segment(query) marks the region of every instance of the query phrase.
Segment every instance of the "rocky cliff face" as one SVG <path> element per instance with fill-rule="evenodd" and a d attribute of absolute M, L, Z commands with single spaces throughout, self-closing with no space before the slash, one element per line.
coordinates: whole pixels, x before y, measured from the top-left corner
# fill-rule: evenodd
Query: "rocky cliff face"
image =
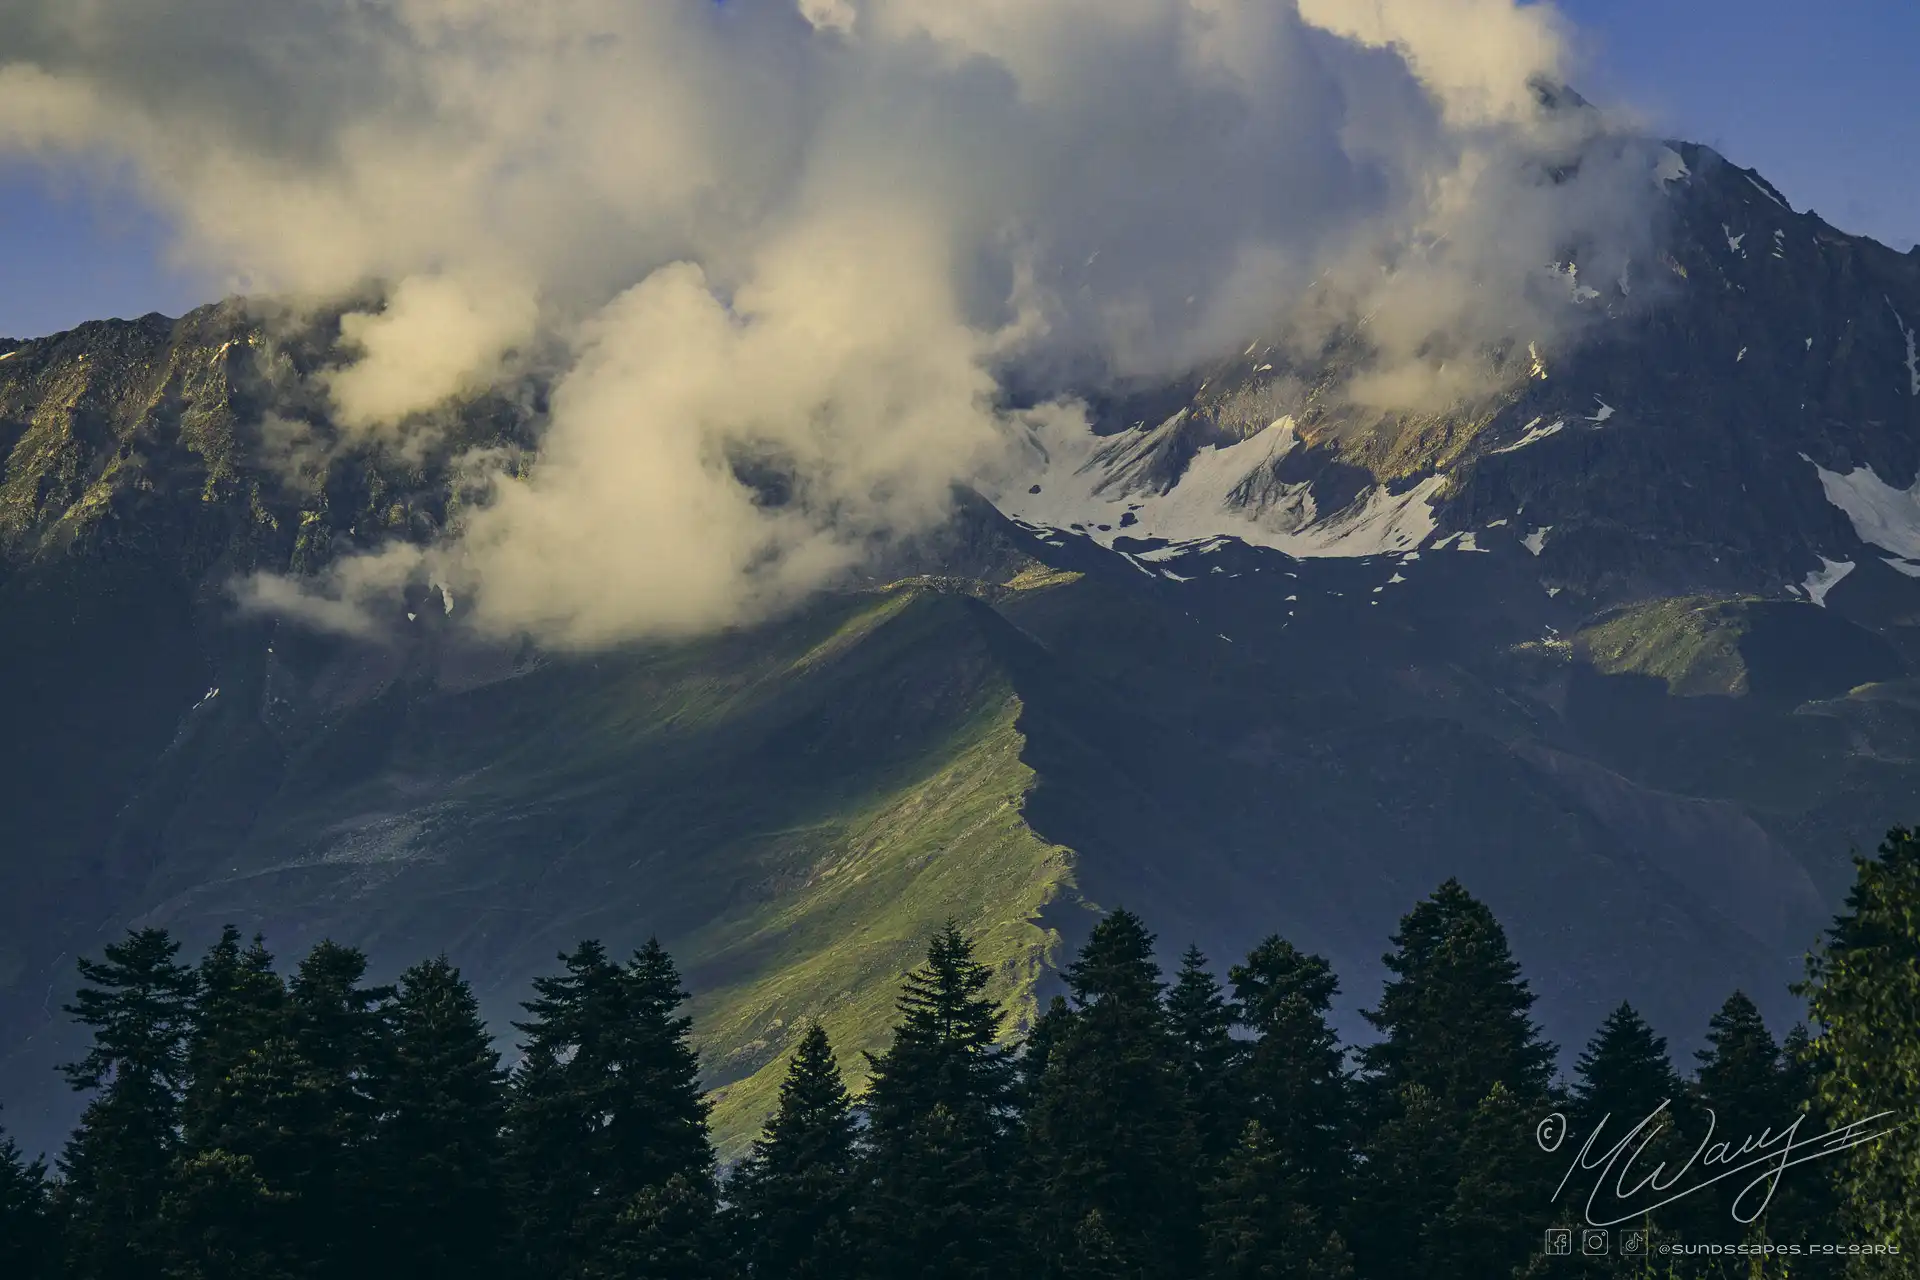
<path fill-rule="evenodd" d="M 1786 985 L 1846 883 L 1846 855 L 1920 807 L 1920 501 L 1909 488 L 1920 469 L 1920 260 L 1839 233 L 1707 150 L 1675 144 L 1651 178 L 1668 194 L 1663 256 L 1609 282 L 1563 273 L 1583 341 L 1491 353 L 1498 390 L 1482 402 L 1422 418 L 1360 414 L 1329 394 L 1341 359 L 1294 368 L 1263 347 L 1113 408 L 1096 438 L 1038 441 L 1029 470 L 877 576 L 764 628 L 574 659 L 476 640 L 450 595 L 421 582 L 395 598 L 387 637 L 335 640 L 235 610 L 226 584 L 251 568 L 313 573 L 347 548 L 435 535 L 458 502 L 448 460 L 468 445 L 530 448 L 543 410 L 536 384 L 447 410 L 441 447 L 410 459 L 367 452 L 330 435 L 312 375 L 334 357 L 325 321 L 301 329 L 238 304 L 0 344 L 0 814 L 0 1089 L 12 1127 L 50 1142 L 69 1114 L 49 1065 L 71 1051 L 57 1014 L 73 963 L 132 922 L 166 923 L 197 946 L 223 921 L 265 930 L 285 954 L 326 934 L 365 946 L 387 968 L 445 948 L 502 1018 L 556 949 L 590 933 L 619 947 L 656 932 L 687 964 L 728 1141 L 750 1130 L 790 1027 L 821 1013 L 848 1052 L 880 1035 L 893 983 L 933 923 L 954 914 L 984 936 L 1015 1008 L 1030 1007 L 1058 947 L 1100 906 L 1142 908 L 1172 948 L 1194 939 L 1223 960 L 1275 929 L 1337 961 L 1351 1010 L 1372 1000 L 1384 938 L 1410 903 L 1453 874 L 1501 911 L 1562 1044 L 1576 1043 L 1623 996 L 1683 1045 L 1736 985 L 1785 1017 Z"/>

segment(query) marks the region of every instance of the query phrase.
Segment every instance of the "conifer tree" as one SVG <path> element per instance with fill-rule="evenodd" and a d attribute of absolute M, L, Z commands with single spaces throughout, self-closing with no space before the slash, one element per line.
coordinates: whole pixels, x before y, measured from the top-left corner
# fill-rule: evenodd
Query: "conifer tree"
<path fill-rule="evenodd" d="M 596 1149 L 608 1100 L 608 1053 L 602 1046 L 603 1031 L 620 1013 L 621 973 L 597 941 L 586 940 L 571 953 L 560 955 L 563 973 L 532 979 L 536 997 L 524 1004 L 530 1020 L 512 1024 L 523 1034 L 522 1059 L 513 1076 L 509 1107 L 509 1147 L 516 1206 L 517 1251 L 521 1268 L 531 1274 L 560 1277 L 576 1267 L 585 1245 L 576 1239 L 575 1216 L 596 1197 L 601 1165 Z"/>
<path fill-rule="evenodd" d="M 1746 1144 L 1767 1141 L 1783 1133 L 1799 1113 L 1792 1097 L 1786 1064 L 1756 1005 L 1744 992 L 1735 992 L 1709 1021 L 1708 1047 L 1695 1054 L 1699 1064 L 1691 1092 L 1700 1116 L 1691 1146 L 1700 1152 L 1694 1166 L 1703 1180 L 1753 1158 L 1739 1154 Z M 1680 1204 L 1682 1229 L 1697 1237 L 1716 1232 L 1727 1239 L 1780 1242 L 1785 1237 L 1777 1212 L 1792 1194 L 1790 1174 L 1768 1200 L 1765 1187 L 1755 1187 L 1760 1170 L 1719 1180 Z M 1698 1263 L 1699 1275 L 1733 1280 L 1744 1272 L 1743 1264 L 1723 1259 Z"/>
<path fill-rule="evenodd" d="M 50 1191 L 44 1160 L 27 1160 L 13 1139 L 0 1128 L 0 1276 L 18 1277 L 22 1280 L 54 1280 L 57 1255 Z"/>
<path fill-rule="evenodd" d="M 1258 1120 L 1251 1120 L 1223 1165 L 1220 1175 L 1208 1189 L 1204 1231 L 1209 1280 L 1349 1280 L 1354 1270 L 1344 1239 L 1294 1194 L 1287 1157 Z"/>
<path fill-rule="evenodd" d="M 204 1150 L 212 1145 L 211 1134 L 224 1123 L 215 1103 L 232 1071 L 248 1056 L 285 1029 L 286 989 L 260 936 L 243 950 L 239 931 L 229 924 L 200 963 L 187 1052 L 188 1080 L 182 1112 L 183 1137 L 189 1150 Z"/>
<path fill-rule="evenodd" d="M 385 1004 L 394 996 L 394 987 L 363 987 L 368 962 L 361 951 L 323 939 L 301 961 L 289 985 L 288 1026 L 296 1047 L 332 1091 L 340 1122 L 356 1138 L 370 1136 L 382 1101 L 373 1095 L 393 1066 Z"/>
<path fill-rule="evenodd" d="M 1134 913 L 1118 910 L 1097 925 L 1064 976 L 1074 999 L 1074 1017 L 1054 1046 L 1027 1128 L 1029 1166 L 1035 1171 L 1036 1221 L 1054 1224 L 1056 1240 L 1040 1242 L 1058 1268 L 1069 1274 L 1076 1264 L 1075 1228 L 1095 1212 L 1114 1253 L 1144 1277 L 1174 1276 L 1195 1251 L 1198 1211 L 1191 1170 L 1198 1153 L 1185 1109 L 1176 1044 L 1162 998 L 1164 984 L 1153 956 L 1153 937 Z"/>
<path fill-rule="evenodd" d="M 376 1147 L 378 1125 L 387 1105 L 385 1091 L 394 1078 L 391 1036 L 386 1007 L 394 988 L 363 985 L 368 961 L 360 951 L 324 939 L 302 958 L 288 986 L 286 1045 L 276 1046 L 277 1061 L 254 1063 L 254 1090 L 286 1087 L 290 1124 L 267 1142 L 288 1148 L 268 1158 L 285 1170 L 284 1180 L 267 1179 L 268 1187 L 293 1194 L 302 1256 L 347 1273 L 372 1266 L 380 1251 L 376 1226 L 393 1190 L 380 1184 Z M 291 1160 L 295 1149 L 308 1152 L 301 1164 Z M 303 1131 L 296 1126 L 301 1119 L 313 1127 Z"/>
<path fill-rule="evenodd" d="M 160 1264 L 159 1211 L 170 1167 L 179 1147 L 177 1131 L 195 980 L 194 970 L 175 961 L 180 946 L 164 930 L 144 928 L 105 948 L 102 961 L 78 961 L 85 983 L 65 1010 L 92 1032 L 92 1046 L 81 1061 L 61 1068 L 75 1089 L 95 1092 L 62 1156 L 62 1198 L 72 1273 L 80 1280 L 142 1280 L 157 1273 Z"/>
<path fill-rule="evenodd" d="M 1383 962 L 1391 973 L 1378 1009 L 1363 1014 L 1383 1038 L 1361 1050 L 1361 1059 L 1376 1097 L 1389 1098 L 1407 1084 L 1421 1085 L 1447 1114 L 1463 1121 L 1498 1082 L 1516 1097 L 1528 1101 L 1545 1096 L 1555 1051 L 1529 1017 L 1535 999 L 1511 954 L 1504 931 L 1488 909 L 1451 878 L 1403 919 Z"/>
<path fill-rule="evenodd" d="M 282 984 L 260 939 L 243 954 L 229 930 L 201 965 L 208 984 L 196 1009 L 190 1056 L 196 1067 L 188 1092 L 189 1145 L 177 1167 L 163 1213 L 170 1274 L 190 1280 L 259 1275 L 345 1274 L 370 1268 L 379 1254 L 380 1210 L 391 1202 L 375 1159 L 375 1136 L 390 1073 L 382 989 L 361 987 L 366 961 L 358 951 L 322 941 L 302 960 L 291 983 Z"/>
<path fill-rule="evenodd" d="M 1889 833 L 1873 860 L 1855 859 L 1856 882 L 1820 949 L 1809 960 L 1807 982 L 1800 988 L 1819 1033 L 1807 1051 L 1822 1117 L 1829 1125 L 1854 1125 L 1881 1111 L 1893 1112 L 1874 1126 L 1875 1131 L 1899 1125 L 1883 1137 L 1856 1146 L 1833 1167 L 1844 1225 L 1863 1240 L 1899 1246 L 1900 1257 L 1858 1258 L 1850 1275 L 1874 1280 L 1908 1274 L 1920 1241 L 1920 1126 L 1913 1121 L 1920 1112 L 1920 832 L 1898 827 Z"/>
<path fill-rule="evenodd" d="M 1411 1258 L 1435 1273 L 1452 1264 L 1445 1250 L 1446 1217 L 1456 1203 L 1463 1172 L 1457 1147 L 1496 1085 L 1504 1087 L 1500 1106 L 1543 1115 L 1554 1052 L 1529 1016 L 1534 998 L 1510 952 L 1504 932 L 1489 910 L 1451 879 L 1405 916 L 1383 961 L 1390 973 L 1378 1009 L 1362 1013 L 1382 1037 L 1360 1051 L 1370 1131 L 1364 1145 L 1365 1187 L 1356 1207 L 1369 1230 L 1354 1240 L 1364 1275 L 1408 1266 Z"/>
<path fill-rule="evenodd" d="M 1192 1122 L 1201 1158 L 1211 1164 L 1223 1159 L 1235 1144 L 1242 1117 L 1234 1074 L 1242 1052 L 1231 1030 L 1242 1015 L 1238 1006 L 1227 999 L 1199 949 L 1190 945 L 1167 996 L 1166 1007 L 1172 1033 L 1184 1107 Z"/>
<path fill-rule="evenodd" d="M 1563 1141 L 1563 1166 L 1591 1140 L 1596 1159 L 1626 1141 L 1637 1168 L 1649 1172 L 1663 1161 L 1670 1170 L 1683 1167 L 1696 1150 L 1703 1128 L 1690 1091 L 1673 1068 L 1664 1037 L 1659 1037 L 1630 1004 L 1623 1002 L 1608 1016 L 1580 1055 L 1567 1106 L 1570 1127 Z M 1597 1172 L 1575 1173 L 1562 1194 L 1559 1207 L 1564 1214 L 1592 1193 Z M 1688 1220 L 1687 1205 L 1644 1214 L 1633 1226 L 1654 1233 L 1669 1223 Z"/>
<path fill-rule="evenodd" d="M 1781 1052 L 1755 1004 L 1745 993 L 1736 991 L 1710 1020 L 1706 1048 L 1697 1053 L 1698 1066 L 1693 1091 L 1695 1101 L 1712 1125 L 1710 1142 L 1704 1128 L 1696 1142 L 1707 1142 L 1703 1162 L 1719 1157 L 1723 1168 L 1727 1151 L 1737 1152 L 1745 1141 L 1783 1132 L 1797 1114 Z M 1751 1193 L 1736 1205 L 1735 1200 L 1751 1179 L 1727 1179 L 1697 1199 L 1724 1225 L 1731 1225 L 1736 1210 L 1743 1221 L 1756 1213 L 1760 1195 Z"/>
<path fill-rule="evenodd" d="M 712 1180 L 713 1158 L 708 1129 L 708 1104 L 700 1087 L 698 1058 L 690 1042 L 692 1019 L 678 1012 L 688 997 L 673 962 L 657 941 L 650 939 L 629 963 L 623 975 L 626 1017 L 618 1024 L 619 1035 L 614 1044 L 620 1090 L 608 1129 L 614 1161 L 613 1176 L 625 1188 L 654 1187 L 677 1175 L 693 1184 Z"/>
<path fill-rule="evenodd" d="M 387 1206 L 380 1252 L 403 1275 L 482 1278 L 499 1273 L 504 1249 L 504 1077 L 472 991 L 444 955 L 403 972 L 390 1013 L 394 1036 L 391 1077 L 385 1091 L 386 1112 L 375 1153 Z"/>
<path fill-rule="evenodd" d="M 987 994 L 991 973 L 975 959 L 971 944 L 950 921 L 931 941 L 925 963 L 905 978 L 889 1047 L 871 1060 L 862 1161 L 863 1189 L 855 1220 L 865 1249 L 864 1274 L 876 1280 L 994 1280 L 1023 1271 L 1017 1253 L 1017 1207 L 1010 1181 L 1015 1166 L 1011 1114 L 1012 1074 L 1009 1056 L 996 1044 L 1003 1011 Z"/>
<path fill-rule="evenodd" d="M 852 1228 L 855 1127 L 852 1108 L 826 1031 L 816 1022 L 804 1032 L 783 1080 L 776 1114 L 729 1185 L 746 1272 L 756 1280 L 837 1280 L 855 1273 Z"/>
<path fill-rule="evenodd" d="M 1701 1102 L 1715 1111 L 1715 1137 L 1737 1138 L 1770 1127 L 1777 1131 L 1797 1112 L 1790 1097 L 1789 1085 L 1779 1046 L 1767 1027 L 1755 1003 L 1743 992 L 1736 991 L 1710 1020 L 1706 1048 L 1697 1053 L 1696 1091 Z"/>
<path fill-rule="evenodd" d="M 712 1157 L 706 1129 L 707 1106 L 698 1085 L 697 1060 L 688 1040 L 691 1021 L 677 1012 L 685 997 L 670 957 L 652 940 L 624 967 L 613 965 L 598 942 L 586 941 L 563 959 L 564 974 L 535 980 L 536 999 L 524 1005 L 532 1019 L 515 1025 L 528 1037 L 512 1094 L 510 1125 L 520 1211 L 523 1263 L 541 1275 L 576 1275 L 596 1262 L 611 1236 L 613 1218 L 634 1209 L 636 1196 L 677 1176 L 711 1202 Z"/>
<path fill-rule="evenodd" d="M 1571 1118 L 1575 1135 L 1588 1135 L 1605 1119 L 1605 1141 L 1621 1137 L 1665 1104 L 1668 1127 L 1677 1124 L 1686 1107 L 1686 1091 L 1671 1063 L 1666 1044 L 1628 1003 L 1623 1002 L 1609 1015 L 1577 1061 L 1571 1100 Z"/>
<path fill-rule="evenodd" d="M 1243 1023 L 1255 1033 L 1236 1080 L 1241 1101 L 1275 1146 L 1288 1183 L 1283 1198 L 1312 1207 L 1328 1225 L 1337 1224 L 1345 1210 L 1355 1131 L 1351 1087 L 1338 1037 L 1329 1024 L 1331 1002 L 1339 986 L 1330 964 L 1322 957 L 1307 955 L 1277 936 L 1266 939 L 1229 972 Z"/>

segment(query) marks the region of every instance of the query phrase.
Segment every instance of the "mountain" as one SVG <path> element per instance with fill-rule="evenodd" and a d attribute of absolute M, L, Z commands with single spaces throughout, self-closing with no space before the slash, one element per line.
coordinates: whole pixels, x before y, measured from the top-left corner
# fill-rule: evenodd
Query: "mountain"
<path fill-rule="evenodd" d="M 1736 986 L 1785 1020 L 1788 983 L 1850 880 L 1848 855 L 1920 807 L 1920 259 L 1838 232 L 1708 149 L 1673 142 L 1659 156 L 1663 253 L 1612 282 L 1561 269 L 1579 341 L 1517 343 L 1488 357 L 1492 393 L 1434 415 L 1366 413 L 1333 394 L 1352 349 L 1289 365 L 1268 338 L 1187 380 L 1106 400 L 1094 435 L 1031 440 L 1027 466 L 879 576 L 758 627 L 580 657 L 483 642 L 462 626 L 464 602 L 430 581 L 409 586 L 379 641 L 326 637 L 234 609 L 228 583 L 257 567 L 306 574 L 349 549 L 435 534 L 458 506 L 449 461 L 470 445 L 531 449 L 543 407 L 537 385 L 446 408 L 440 445 L 424 457 L 298 452 L 283 423 L 321 415 L 313 375 L 334 357 L 328 322 L 297 328 L 240 302 L 0 346 L 0 814 L 0 1099 L 29 1143 L 53 1143 L 74 1110 L 49 1067 L 77 1051 L 59 1011 L 74 965 L 130 924 L 165 924 L 197 948 L 230 920 L 293 955 L 325 935 L 365 947 L 383 973 L 442 948 L 470 975 L 499 1027 L 557 950 L 589 935 L 622 949 L 656 933 L 686 969 L 724 1148 L 736 1151 L 766 1107 L 793 1027 L 822 1015 L 850 1064 L 880 1037 L 898 976 L 947 917 L 981 937 L 1005 997 L 1024 1017 L 1100 908 L 1135 907 L 1175 950 L 1192 938 L 1225 963 L 1274 930 L 1336 962 L 1353 1033 L 1397 916 L 1452 875 L 1501 913 L 1559 1044 L 1579 1044 L 1623 996 L 1683 1047 Z"/>

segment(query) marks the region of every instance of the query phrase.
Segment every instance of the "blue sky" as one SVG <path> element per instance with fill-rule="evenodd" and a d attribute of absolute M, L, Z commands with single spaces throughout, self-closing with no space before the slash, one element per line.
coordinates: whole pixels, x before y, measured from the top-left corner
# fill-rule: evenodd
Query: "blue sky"
<path fill-rule="evenodd" d="M 1632 104 L 1647 113 L 1663 132 L 1711 144 L 1741 165 L 1759 168 L 1800 208 L 1815 207 L 1830 223 L 1907 248 L 1920 236 L 1920 89 L 1913 70 L 1920 57 L 1920 0 L 1559 0 L 1582 31 L 1583 68 L 1575 84 L 1592 99 Z M 0 162 L 0 335 L 22 337 L 54 332 L 90 318 L 180 312 L 212 297 L 213 287 L 167 267 L 165 227 L 123 190 L 102 192 L 76 183 L 73 176 L 20 163 Z"/>
<path fill-rule="evenodd" d="M 1591 67 L 1577 86 L 1596 101 L 1624 101 L 1647 111 L 1668 134 L 1712 145 L 1741 166 L 1760 169 L 1799 209 L 1814 208 L 1831 224 L 1907 249 L 1920 237 L 1920 87 L 1914 72 L 1920 61 L 1920 0 L 1559 0 L 1559 7 L 1578 23 Z"/>

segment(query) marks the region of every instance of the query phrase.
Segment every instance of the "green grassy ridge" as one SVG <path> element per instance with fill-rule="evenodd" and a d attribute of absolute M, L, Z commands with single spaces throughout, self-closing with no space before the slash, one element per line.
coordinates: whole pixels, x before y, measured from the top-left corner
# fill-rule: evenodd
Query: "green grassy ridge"
<path fill-rule="evenodd" d="M 864 1051 L 883 1047 L 901 974 L 918 961 L 928 935 L 950 917 L 975 936 L 1015 1024 L 1031 1016 L 1034 985 L 1059 939 L 1037 921 L 1041 909 L 1071 883 L 1068 853 L 1029 831 L 1021 809 L 1035 777 L 1021 759 L 1020 700 L 984 656 L 958 600 L 910 586 L 829 605 L 760 633 L 760 643 L 743 650 L 724 641 L 660 649 L 615 679 L 601 698 L 560 700 L 566 730 L 537 735 L 461 783 L 462 798 L 539 794 L 548 800 L 590 786 L 622 760 L 659 779 L 735 774 L 718 799 L 709 793 L 688 813 L 657 803 L 650 812 L 658 825 L 685 831 L 716 809 L 732 811 L 726 831 L 658 879 L 671 896 L 710 901 L 683 914 L 701 924 L 671 940 L 693 987 L 698 1043 L 716 1092 L 715 1132 L 724 1154 L 737 1154 L 756 1132 L 775 1099 L 787 1042 L 808 1018 L 825 1022 L 856 1085 L 865 1080 Z M 875 692 L 922 704 L 920 730 L 882 734 L 887 749 L 872 755 Z M 747 887 L 722 904 L 695 884 L 670 885 L 689 878 L 706 883 L 731 879 Z M 797 759 L 773 745 L 784 738 L 801 746 Z M 546 754 L 567 737 L 574 745 L 562 758 Z M 810 730 L 796 738 L 782 731 L 798 722 Z"/>
<path fill-rule="evenodd" d="M 1021 760 L 1020 700 L 981 650 L 971 622 L 953 597 L 907 585 L 830 606 L 776 627 L 749 650 L 698 644 L 661 652 L 619 682 L 623 695 L 571 706 L 599 722 L 578 738 L 594 753 L 633 750 L 656 758 L 655 771 L 716 773 L 752 760 L 729 803 L 760 814 L 698 855 L 697 878 L 742 877 L 752 889 L 673 942 L 694 990 L 697 1039 L 716 1091 L 715 1133 L 724 1154 L 739 1154 L 773 1105 L 789 1039 L 811 1017 L 825 1022 L 857 1087 L 865 1079 L 864 1051 L 883 1047 L 901 974 L 917 962 L 931 932 L 951 917 L 975 936 L 1015 1024 L 1031 1017 L 1034 984 L 1059 940 L 1037 921 L 1041 909 L 1071 883 L 1068 853 L 1031 833 L 1021 812 L 1035 775 Z M 880 733 L 885 749 L 873 755 L 876 703 L 896 699 L 928 714 L 919 732 Z M 547 772 L 542 791 L 595 771 L 590 760 Z M 799 746 L 797 761 L 775 743 Z"/>
<path fill-rule="evenodd" d="M 930 932 L 951 918 L 976 940 L 979 957 L 996 970 L 995 995 L 1009 1011 L 1008 1030 L 1031 1022 L 1035 985 L 1060 945 L 1058 935 L 1040 922 L 1040 912 L 1072 884 L 1070 854 L 1036 837 L 1026 824 L 1022 808 L 1035 776 L 1021 760 L 1020 701 L 1009 692 L 956 735 L 952 756 L 928 776 L 783 840 L 772 860 L 802 881 L 789 897 L 715 921 L 680 944 L 690 969 L 718 982 L 698 991 L 693 1007 L 698 1040 L 716 1083 L 715 1129 L 724 1154 L 736 1154 L 774 1104 L 789 1040 L 808 1018 L 818 1018 L 833 1037 L 852 1086 L 860 1088 L 867 1076 L 864 1052 L 884 1048 L 900 977 L 921 959 Z"/>
<path fill-rule="evenodd" d="M 716 1140 L 730 1157 L 752 1139 L 773 1101 L 790 1036 L 810 1018 L 824 1020 L 855 1083 L 864 1079 L 864 1051 L 883 1047 L 901 975 L 919 961 L 928 937 L 950 917 L 976 937 L 1014 1027 L 1031 1017 L 1034 988 L 1060 941 L 1040 913 L 1074 884 L 1070 852 L 1031 831 L 1023 811 L 1036 775 L 1023 759 L 1022 700 L 982 634 L 976 606 L 953 591 L 909 582 L 865 594 L 826 597 L 783 619 L 719 636 L 552 662 L 510 678 L 455 694 L 404 681 L 335 716 L 295 750 L 251 821 L 240 852 L 177 857 L 152 883 L 185 925 L 284 916 L 382 951 L 444 947 L 469 970 L 495 1014 L 510 1014 L 529 974 L 550 970 L 552 951 L 586 935 L 623 945 L 655 932 L 680 961 L 695 999 L 696 1036 L 716 1103 Z M 175 824 L 225 821 L 224 814 L 187 811 Z M 182 848 L 221 848 L 182 832 Z"/>

